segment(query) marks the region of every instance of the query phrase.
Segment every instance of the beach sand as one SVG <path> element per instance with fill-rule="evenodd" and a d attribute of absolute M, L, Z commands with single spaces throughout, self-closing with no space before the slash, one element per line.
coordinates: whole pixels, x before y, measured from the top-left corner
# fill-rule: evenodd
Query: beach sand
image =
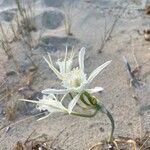
<path fill-rule="evenodd" d="M 85 70 L 88 76 L 94 69 L 108 60 L 112 60 L 112 63 L 97 76 L 92 83 L 90 87 L 102 86 L 104 91 L 95 95 L 110 111 L 114 117 L 115 123 L 115 137 L 121 136 L 133 138 L 133 139 L 142 137 L 148 131 L 150 131 L 150 43 L 144 39 L 143 30 L 149 28 L 150 22 L 149 16 L 141 8 L 140 1 L 98 0 L 34 0 L 32 4 L 33 13 L 32 15 L 37 31 L 32 31 L 29 41 L 25 39 L 14 40 L 12 31 L 10 25 L 10 21 L 16 26 L 15 21 L 17 12 L 15 3 L 11 0 L 0 1 L 0 19 L 6 36 L 9 42 L 10 49 L 13 54 L 16 64 L 14 63 L 13 59 L 8 59 L 2 48 L 0 50 L 0 77 L 1 87 L 0 91 L 1 95 L 0 106 L 0 150 L 12 150 L 18 141 L 24 143 L 33 131 L 35 131 L 30 139 L 40 136 L 44 134 L 48 140 L 48 143 L 52 143 L 56 150 L 87 150 L 92 146 L 108 137 L 111 129 L 110 123 L 106 116 L 100 113 L 93 118 L 84 118 L 67 115 L 59 113 L 52 114 L 47 118 L 37 122 L 39 112 L 34 104 L 23 102 L 18 100 L 23 98 L 30 99 L 35 99 L 41 96 L 41 90 L 48 88 L 59 88 L 60 82 L 55 75 L 49 68 L 42 56 L 47 57 L 47 52 L 50 52 L 54 63 L 59 58 L 64 55 L 66 44 L 69 48 L 69 52 L 73 46 L 75 51 L 74 66 L 78 66 L 78 52 L 82 47 L 86 47 Z M 130 85 L 128 73 L 122 56 L 125 56 L 133 69 L 140 65 L 139 77 L 140 79 L 140 86 L 136 88 Z M 72 36 L 66 35 L 65 20 L 66 14 L 71 20 L 71 30 Z M 30 49 L 28 44 L 24 41 L 32 42 L 32 48 Z M 15 117 L 8 116 L 14 109 Z M 112 30 L 112 32 L 105 37 L 105 33 Z M 36 71 L 35 66 L 39 67 Z M 2 33 L 0 38 L 3 39 Z"/>

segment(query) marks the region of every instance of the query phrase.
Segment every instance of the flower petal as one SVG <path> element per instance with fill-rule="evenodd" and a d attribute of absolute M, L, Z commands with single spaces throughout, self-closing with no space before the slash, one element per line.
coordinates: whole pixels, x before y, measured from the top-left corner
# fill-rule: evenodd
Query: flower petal
<path fill-rule="evenodd" d="M 56 63 L 59 67 L 59 70 L 61 74 L 64 74 L 70 72 L 72 68 L 72 59 L 67 59 L 69 60 L 63 61 L 58 60 Z"/>
<path fill-rule="evenodd" d="M 93 93 L 95 93 L 105 90 L 101 87 L 96 87 L 92 89 L 86 89 L 86 91 L 92 94 Z"/>
<path fill-rule="evenodd" d="M 38 119 L 37 121 L 40 121 L 47 118 L 52 114 L 50 113 L 45 116 Z"/>
<path fill-rule="evenodd" d="M 70 90 L 66 89 L 46 89 L 41 92 L 44 94 L 64 94 L 68 92 Z"/>
<path fill-rule="evenodd" d="M 62 80 L 63 78 L 63 76 L 61 74 L 50 62 L 44 57 L 45 60 L 49 66 L 52 71 L 56 74 L 58 78 Z"/>
<path fill-rule="evenodd" d="M 51 113 L 56 112 L 68 112 L 68 110 L 63 106 L 61 102 L 50 99 L 49 100 L 45 99 L 40 99 L 39 101 L 31 100 L 23 99 L 19 99 L 22 101 L 24 101 L 34 103 L 38 105 L 38 109 L 41 110 L 46 110 Z"/>
<path fill-rule="evenodd" d="M 76 104 L 80 97 L 80 94 L 77 94 L 69 104 L 68 106 L 68 110 L 69 114 L 71 113 Z"/>
<path fill-rule="evenodd" d="M 80 69 L 84 72 L 84 63 L 85 49 L 87 48 L 84 47 L 80 50 L 79 55 L 79 65 Z"/>
<path fill-rule="evenodd" d="M 111 61 L 107 61 L 107 62 L 95 69 L 90 75 L 88 79 L 88 83 L 91 83 L 93 80 L 104 68 L 111 63 Z"/>

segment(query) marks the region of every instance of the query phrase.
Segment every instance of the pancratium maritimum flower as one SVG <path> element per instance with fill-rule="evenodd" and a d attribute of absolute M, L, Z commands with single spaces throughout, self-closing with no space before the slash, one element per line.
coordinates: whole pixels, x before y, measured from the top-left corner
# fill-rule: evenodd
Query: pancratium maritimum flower
<path fill-rule="evenodd" d="M 67 108 L 64 107 L 62 103 L 62 101 L 64 97 L 63 97 L 61 101 L 60 101 L 56 98 L 54 94 L 51 94 L 47 95 L 43 95 L 43 98 L 41 99 L 38 100 L 40 101 L 34 100 L 20 99 L 23 101 L 29 102 L 37 104 L 37 109 L 41 110 L 39 111 L 44 111 L 46 110 L 50 113 L 45 117 L 44 118 L 48 117 L 51 113 L 58 112 L 69 113 Z"/>
<path fill-rule="evenodd" d="M 85 49 L 84 47 L 80 50 L 79 55 L 79 66 L 74 68 L 72 67 L 73 65 L 73 53 L 69 58 L 67 55 L 67 49 L 66 47 L 66 52 L 64 60 L 59 59 L 56 63 L 59 67 L 59 70 L 55 68 L 52 62 L 50 55 L 49 56 L 49 61 L 45 58 L 44 58 L 48 64 L 49 66 L 61 81 L 64 88 L 62 89 L 46 89 L 41 92 L 44 94 L 42 99 L 39 99 L 39 101 L 22 99 L 24 101 L 35 103 L 36 103 L 38 107 L 37 108 L 41 110 L 46 110 L 50 113 L 48 115 L 40 119 L 40 120 L 49 116 L 51 113 L 56 112 L 61 112 L 66 113 L 77 116 L 86 117 L 93 117 L 98 113 L 96 112 L 101 112 L 106 115 L 110 120 L 112 128 L 110 134 L 109 141 L 107 142 L 113 142 L 113 135 L 115 127 L 115 125 L 113 117 L 111 114 L 99 100 L 91 94 L 104 90 L 103 89 L 102 87 L 97 87 L 90 89 L 88 88 L 91 83 L 96 76 L 108 65 L 112 62 L 108 61 L 102 65 L 98 67 L 87 77 L 84 70 L 84 61 Z M 74 107 L 78 101 L 79 99 L 82 105 L 79 105 L 83 108 L 85 108 L 90 111 L 86 112 L 82 111 L 83 112 L 73 111 Z M 68 105 L 68 109 L 63 105 L 63 101 L 68 94 L 71 96 L 71 100 Z M 64 94 L 60 101 L 56 98 L 54 94 Z"/>
<path fill-rule="evenodd" d="M 72 68 L 72 65 L 73 55 L 69 58 L 67 58 L 67 50 L 66 52 L 65 59 L 62 61 L 57 61 L 57 63 L 59 66 L 59 70 L 56 69 L 53 64 L 51 60 L 51 58 L 49 55 L 50 61 L 48 61 L 45 57 L 45 59 L 49 66 L 57 76 L 61 81 L 62 79 L 62 87 L 63 85 L 64 89 L 46 89 L 41 92 L 44 94 L 60 94 L 73 93 L 71 92 L 77 93 L 77 94 L 69 104 L 68 107 L 69 112 L 71 113 L 74 107 L 79 99 L 81 94 L 85 91 L 89 93 L 95 93 L 103 90 L 103 88 L 101 87 L 96 87 L 92 89 L 89 89 L 88 87 L 96 76 L 108 65 L 112 62 L 110 61 L 108 61 L 97 68 L 90 74 L 88 78 L 84 71 L 84 63 L 85 49 L 84 47 L 80 50 L 79 55 L 79 66 L 75 68 Z"/>

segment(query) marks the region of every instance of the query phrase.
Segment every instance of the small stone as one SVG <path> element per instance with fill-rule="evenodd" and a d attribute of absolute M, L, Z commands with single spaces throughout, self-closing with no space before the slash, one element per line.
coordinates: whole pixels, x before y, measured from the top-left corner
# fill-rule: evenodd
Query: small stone
<path fill-rule="evenodd" d="M 29 71 L 32 72 L 36 71 L 37 69 L 37 67 L 35 66 L 30 66 Z"/>
<path fill-rule="evenodd" d="M 100 131 L 103 132 L 104 132 L 104 128 L 100 127 Z"/>
<path fill-rule="evenodd" d="M 146 14 L 149 15 L 150 15 L 150 7 L 149 5 L 146 9 Z"/>
<path fill-rule="evenodd" d="M 10 129 L 9 125 L 6 129 L 6 134 Z"/>
<path fill-rule="evenodd" d="M 133 126 L 132 125 L 131 121 L 130 123 L 128 123 L 129 126 Z"/>
<path fill-rule="evenodd" d="M 24 150 L 23 144 L 22 143 L 18 141 L 14 149 L 12 150 Z"/>
<path fill-rule="evenodd" d="M 145 29 L 144 32 L 144 37 L 146 41 L 150 41 L 150 29 Z"/>
<path fill-rule="evenodd" d="M 15 71 L 10 71 L 6 73 L 6 76 L 13 76 L 17 74 Z"/>

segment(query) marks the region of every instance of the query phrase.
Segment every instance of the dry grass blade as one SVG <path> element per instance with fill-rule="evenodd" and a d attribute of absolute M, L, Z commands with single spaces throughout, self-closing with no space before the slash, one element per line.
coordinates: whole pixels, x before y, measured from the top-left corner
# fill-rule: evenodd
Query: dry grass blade
<path fill-rule="evenodd" d="M 106 17 L 105 19 L 105 23 L 104 27 L 105 25 L 104 33 L 104 37 L 102 37 L 102 41 L 99 49 L 98 50 L 99 53 L 101 53 L 106 44 L 109 40 L 113 32 L 115 27 L 119 20 L 119 19 L 123 14 L 127 8 L 129 4 L 127 4 L 123 9 L 119 10 L 118 14 L 116 16 L 110 28 L 108 29 L 107 30 L 106 21 Z"/>
<path fill-rule="evenodd" d="M 6 119 L 10 121 L 14 121 L 16 118 L 16 111 L 17 111 L 15 107 L 14 107 L 8 106 L 10 107 L 6 107 L 6 116 L 5 114 Z"/>
<path fill-rule="evenodd" d="M 40 112 L 42 113 L 39 113 L 30 117 L 25 118 L 14 123 L 10 124 L 7 125 L 1 128 L 0 127 L 0 131 L 2 131 L 9 127 L 15 126 L 16 125 L 22 122 L 26 121 L 30 119 L 34 119 L 32 118 L 37 117 L 45 114 L 45 112 Z"/>
<path fill-rule="evenodd" d="M 137 150 L 136 143 L 135 141 L 130 139 L 130 140 L 127 141 L 128 144 L 132 144 L 133 146 L 133 150 Z"/>
<path fill-rule="evenodd" d="M 2 24 L 0 22 L 0 28 L 2 35 L 3 38 L 6 43 L 8 43 L 8 39 L 4 31 Z"/>
<path fill-rule="evenodd" d="M 99 143 L 98 143 L 91 147 L 89 150 L 92 150 L 97 147 L 103 145 L 103 143 L 101 142 Z"/>
<path fill-rule="evenodd" d="M 139 88 L 140 87 L 140 83 L 136 77 L 134 72 L 135 70 L 133 72 L 130 65 L 125 57 L 123 57 L 123 59 L 125 63 L 125 64 L 128 74 L 131 85 L 135 87 L 135 88 Z"/>
<path fill-rule="evenodd" d="M 26 146 L 26 143 L 28 143 L 31 137 L 35 132 L 35 130 L 33 130 L 33 131 L 28 137 L 24 143 Z"/>
<path fill-rule="evenodd" d="M 116 141 L 114 140 L 113 142 L 117 149 L 118 150 L 120 150 L 118 145 Z"/>
<path fill-rule="evenodd" d="M 72 15 L 73 7 L 73 3 L 65 3 L 64 5 L 65 19 L 64 21 L 66 33 L 68 36 L 72 36 L 73 34 L 71 31 L 73 20 L 72 22 L 73 13 Z"/>
<path fill-rule="evenodd" d="M 147 139 L 140 148 L 140 150 L 142 150 L 142 149 L 146 143 L 150 140 L 150 137 L 147 138 Z"/>

